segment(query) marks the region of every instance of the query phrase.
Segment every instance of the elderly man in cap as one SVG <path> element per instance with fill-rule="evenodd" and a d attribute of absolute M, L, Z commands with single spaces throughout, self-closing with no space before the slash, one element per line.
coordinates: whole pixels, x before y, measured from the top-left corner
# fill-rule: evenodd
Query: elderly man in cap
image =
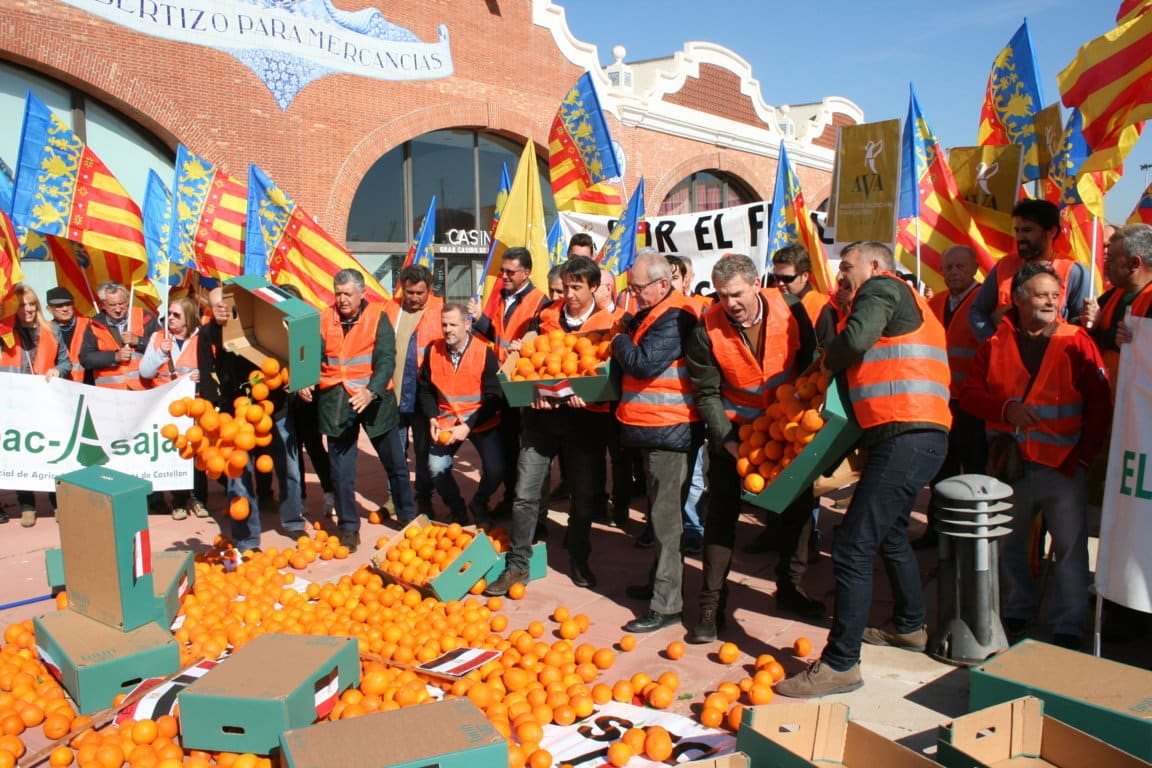
<path fill-rule="evenodd" d="M 73 381 L 84 382 L 85 369 L 79 363 L 80 347 L 90 322 L 88 318 L 76 313 L 73 296 L 66 287 L 53 287 L 46 292 L 46 305 L 65 347 L 72 367 L 69 376 Z"/>

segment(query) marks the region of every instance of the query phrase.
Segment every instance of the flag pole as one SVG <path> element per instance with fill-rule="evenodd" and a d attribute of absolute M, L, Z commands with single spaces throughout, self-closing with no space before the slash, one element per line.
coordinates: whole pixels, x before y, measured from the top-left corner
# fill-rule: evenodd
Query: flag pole
<path fill-rule="evenodd" d="M 916 263 L 915 268 L 916 290 L 922 294 L 923 292 L 921 280 L 921 243 L 920 218 L 918 214 L 914 220 L 916 248 Z"/>

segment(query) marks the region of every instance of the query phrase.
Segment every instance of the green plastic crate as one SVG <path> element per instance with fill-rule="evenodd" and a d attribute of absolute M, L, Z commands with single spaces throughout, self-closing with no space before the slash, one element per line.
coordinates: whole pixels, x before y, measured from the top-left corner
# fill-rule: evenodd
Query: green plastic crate
<path fill-rule="evenodd" d="M 847 393 L 837 378 L 833 378 L 827 390 L 821 414 L 826 423 L 798 456 L 759 494 L 743 493 L 744 500 L 754 505 L 780 514 L 805 490 L 809 488 L 821 474 L 837 465 L 860 438 L 862 431 L 855 418 Z"/>
<path fill-rule="evenodd" d="M 529 564 L 528 577 L 529 581 L 541 579 L 547 575 L 548 560 L 546 542 L 539 542 L 533 545 Z M 499 553 L 496 563 L 489 569 L 484 578 L 488 584 L 493 583 L 505 570 L 507 557 L 507 553 Z"/>
<path fill-rule="evenodd" d="M 269 356 L 290 367 L 290 388 L 295 391 L 318 383 L 322 348 L 320 332 L 320 312 L 311 305 L 257 276 L 245 275 L 226 280 L 223 290 L 223 299 L 232 309 L 232 319 L 223 327 L 223 343 L 226 350 L 241 356 L 258 366 Z"/>
<path fill-rule="evenodd" d="M 575 376 L 533 380 L 529 381 L 512 381 L 512 375 L 519 358 L 519 352 L 512 352 L 501 367 L 498 376 L 505 398 L 511 407 L 529 407 L 537 398 L 539 385 L 553 385 L 566 380 L 576 395 L 588 403 L 620 400 L 620 370 L 615 360 L 610 358 L 598 367 L 600 374 L 595 376 Z M 522 339 L 533 340 L 538 335 L 534 332 L 529 332 Z"/>
<path fill-rule="evenodd" d="M 499 558 L 488 536 L 472 527 L 467 527 L 468 531 L 477 534 L 470 545 L 450 564 L 444 568 L 440 574 L 423 585 L 410 584 L 388 573 L 383 566 L 387 563 L 387 553 L 404 538 L 408 529 L 414 527 L 420 529 L 432 526 L 445 526 L 445 524 L 431 521 L 424 515 L 419 515 L 412 521 L 371 560 L 371 564 L 386 582 L 398 584 L 415 589 L 424 595 L 446 602 L 463 598 L 476 583 L 487 574 Z"/>

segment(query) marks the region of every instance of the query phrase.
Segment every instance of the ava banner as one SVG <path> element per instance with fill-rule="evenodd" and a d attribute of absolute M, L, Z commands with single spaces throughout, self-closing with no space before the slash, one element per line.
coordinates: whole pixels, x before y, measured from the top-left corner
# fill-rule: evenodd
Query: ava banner
<path fill-rule="evenodd" d="M 105 466 L 150 481 L 156 491 L 192 488 L 192 462 L 180 458 L 171 442 L 160 436 L 160 427 L 174 421 L 182 430 L 192 423 L 187 419 L 173 419 L 166 410 L 170 401 L 194 394 L 195 385 L 187 377 L 148 391 L 124 391 L 90 386 L 58 378 L 47 382 L 42 376 L 0 373 L 0 474 L 0 488 L 8 490 L 55 491 L 55 477 L 88 466 Z"/>
<path fill-rule="evenodd" d="M 646 229 L 648 244 L 662 253 L 691 257 L 697 283 L 709 279 L 713 264 L 725 253 L 735 253 L 749 255 L 757 265 L 763 265 L 767 241 L 766 230 L 771 211 L 771 203 L 758 202 L 734 207 L 674 216 L 646 217 L 643 224 Z M 618 222 L 610 217 L 582 213 L 560 212 L 559 217 L 563 238 L 566 243 L 575 233 L 586 232 L 592 237 L 597 251 L 602 247 L 610 232 Z"/>
<path fill-rule="evenodd" d="M 1152 459 L 1152 433 L 1146 426 L 1152 422 L 1152 319 L 1126 317 L 1125 322 L 1133 330 L 1133 341 L 1122 348 L 1118 378 L 1114 389 L 1116 396 L 1102 516 L 1096 583 L 1097 590 L 1104 598 L 1145 613 L 1152 612 Z"/>
<path fill-rule="evenodd" d="M 861 240 L 873 240 L 885 243 L 894 243 L 898 196 L 900 192 L 901 127 L 899 119 L 879 122 L 842 126 L 839 132 L 834 184 L 834 208 L 835 238 L 837 243 L 848 243 Z"/>

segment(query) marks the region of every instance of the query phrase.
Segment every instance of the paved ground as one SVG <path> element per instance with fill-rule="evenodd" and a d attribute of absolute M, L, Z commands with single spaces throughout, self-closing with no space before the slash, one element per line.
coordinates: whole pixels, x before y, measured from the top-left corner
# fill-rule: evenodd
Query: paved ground
<path fill-rule="evenodd" d="M 654 674 L 673 668 L 683 679 L 681 692 L 695 695 L 673 705 L 684 713 L 696 713 L 705 692 L 713 690 L 722 680 L 739 680 L 759 653 L 774 653 L 791 675 L 807 663 L 792 656 L 792 641 L 802 636 L 810 638 L 818 654 L 827 636 L 829 621 L 807 622 L 777 613 L 772 596 L 775 556 L 736 553 L 731 598 L 735 622 L 721 639 L 738 643 L 743 654 L 737 665 L 725 666 L 716 661 L 717 645 L 689 646 L 685 658 L 673 663 L 661 654 L 669 642 L 684 637 L 685 629 L 677 625 L 650 635 L 639 635 L 636 651 L 621 655 L 611 673 L 623 675 L 642 670 Z M 852 718 L 911 747 L 931 750 L 937 724 L 967 711 L 968 671 L 935 661 L 927 655 L 865 646 L 863 655 L 864 689 L 832 698 L 850 704 Z M 601 582 L 595 592 L 573 586 L 567 576 L 568 562 L 562 543 L 566 503 L 553 503 L 550 511 L 549 572 L 546 579 L 530 584 L 526 599 L 504 603 L 513 628 L 548 616 L 558 604 L 589 615 L 593 622 L 586 639 L 599 645 L 613 644 L 623 635 L 622 625 L 647 606 L 624 596 L 625 586 L 643 581 L 650 565 L 651 550 L 634 549 L 629 533 L 598 523 L 593 531 L 593 567 Z M 13 493 L 0 493 L 0 501 L 15 519 L 0 528 L 0 602 L 8 604 L 48 594 L 43 565 L 43 550 L 59 545 L 58 531 L 45 495 L 41 495 L 38 524 L 30 530 L 21 527 Z M 386 498 L 386 480 L 367 443 L 362 440 L 358 489 L 364 516 L 362 548 L 347 561 L 318 561 L 301 575 L 316 582 L 333 579 L 370 559 L 376 539 L 394 534 L 396 524 L 371 525 L 366 515 Z M 224 504 L 222 489 L 213 483 L 208 502 L 216 518 L 175 521 L 165 515 L 150 517 L 153 547 L 160 549 L 201 549 L 227 528 L 219 522 Z M 822 540 L 820 560 L 810 567 L 809 592 L 831 604 L 834 584 L 829 549 L 834 527 L 843 513 L 833 507 L 834 499 L 848 496 L 850 486 L 825 497 L 820 523 Z M 935 550 L 919 554 L 929 608 L 929 627 L 934 626 L 937 587 Z M 1152 668 L 1152 648 L 1146 643 L 1133 646 L 1105 646 L 1105 656 Z M 687 622 L 695 621 L 694 600 L 700 581 L 700 560 L 688 557 L 686 566 Z M 51 602 L 39 602 L 0 610 L 0 626 L 54 609 Z M 878 624 L 891 615 L 891 600 L 884 577 L 877 578 L 871 619 Z M 744 507 L 737 540 L 751 541 L 761 531 L 762 517 L 757 509 Z M 306 511 L 311 519 L 321 515 L 321 491 L 315 475 L 308 472 Z M 277 531 L 275 520 L 264 517 L 263 546 L 285 546 L 291 542 Z M 459 464 L 470 479 L 477 471 L 470 449 L 464 449 Z M 630 533 L 638 533 L 642 523 L 640 500 L 633 501 Z M 923 518 L 917 515 L 914 536 L 922 529 Z M 466 498 L 473 480 L 464 482 Z"/>

